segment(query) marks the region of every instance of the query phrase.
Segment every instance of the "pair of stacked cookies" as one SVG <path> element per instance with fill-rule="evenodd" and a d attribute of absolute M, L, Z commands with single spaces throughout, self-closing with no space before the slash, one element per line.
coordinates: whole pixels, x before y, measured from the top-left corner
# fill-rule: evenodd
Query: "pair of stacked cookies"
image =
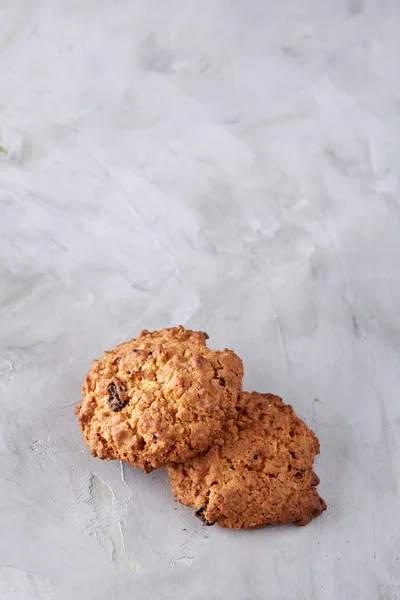
<path fill-rule="evenodd" d="M 86 442 L 93 456 L 103 459 L 127 461 L 132 467 L 140 467 L 147 473 L 160 467 L 167 467 L 175 497 L 184 504 L 193 507 L 196 515 L 207 525 L 215 524 L 235 529 L 260 527 L 287 523 L 306 524 L 325 510 L 326 506 L 315 488 L 319 481 L 313 470 L 314 456 L 319 453 L 319 440 L 281 399 L 270 394 L 242 392 L 243 365 L 241 359 L 231 350 L 213 351 L 206 346 L 207 334 L 177 327 L 156 332 L 143 331 L 137 338 L 116 347 L 94 363 L 83 384 L 83 399 L 75 411 Z"/>

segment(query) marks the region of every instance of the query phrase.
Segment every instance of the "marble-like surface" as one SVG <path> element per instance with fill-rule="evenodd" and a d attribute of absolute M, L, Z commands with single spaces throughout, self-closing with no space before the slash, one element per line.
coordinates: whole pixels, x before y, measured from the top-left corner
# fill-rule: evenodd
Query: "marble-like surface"
<path fill-rule="evenodd" d="M 400 598 L 399 480 L 400 472 L 400 66 L 399 5 L 395 0 L 264 0 L 235 1 L 56 0 L 1 0 L 0 13 L 0 600 L 126 600 L 225 600 L 395 600 Z M 85 447 L 73 413 L 82 380 L 94 357 L 142 329 L 180 324 L 208 331 L 212 347 L 231 347 L 245 360 L 245 388 L 281 394 L 318 434 L 323 448 L 316 467 L 329 511 L 306 528 L 284 527 L 243 533 L 201 526 L 188 509 L 173 503 L 165 471 L 145 475 L 122 464 L 92 459 Z"/>

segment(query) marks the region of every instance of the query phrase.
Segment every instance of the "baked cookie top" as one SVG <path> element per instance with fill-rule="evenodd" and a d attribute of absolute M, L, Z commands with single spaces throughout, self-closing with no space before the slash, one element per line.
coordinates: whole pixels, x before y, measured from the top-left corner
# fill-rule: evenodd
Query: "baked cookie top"
<path fill-rule="evenodd" d="M 223 434 L 216 438 L 208 451 L 184 464 L 173 465 L 168 468 L 174 494 L 178 500 L 184 504 L 195 508 L 195 514 L 207 525 L 217 523 L 221 526 L 236 529 L 249 529 L 287 523 L 306 524 L 326 509 L 326 504 L 319 496 L 315 487 L 320 482 L 313 470 L 314 456 L 319 453 L 319 443 L 317 437 L 295 414 L 291 406 L 285 405 L 279 397 L 268 394 L 250 393 L 243 392 L 240 399 L 238 416 L 227 421 Z"/>
<path fill-rule="evenodd" d="M 135 467 L 142 467 L 146 472 L 172 462 L 183 462 L 207 449 L 214 438 L 220 434 L 227 417 L 234 409 L 241 391 L 243 368 L 241 359 L 233 352 L 226 349 L 221 352 L 208 349 L 206 345 L 207 334 L 187 330 L 181 326 L 154 332 L 143 330 L 137 338 L 122 344 L 104 354 L 100 360 L 95 360 L 85 379 L 82 389 L 83 399 L 75 410 L 81 428 L 92 455 L 104 459 L 118 459 L 128 462 Z"/>

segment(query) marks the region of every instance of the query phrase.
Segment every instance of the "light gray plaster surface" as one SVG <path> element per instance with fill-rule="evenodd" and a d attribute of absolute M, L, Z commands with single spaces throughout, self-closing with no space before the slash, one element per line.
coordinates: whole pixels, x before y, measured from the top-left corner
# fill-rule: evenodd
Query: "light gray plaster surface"
<path fill-rule="evenodd" d="M 394 0 L 258 0 L 242 1 L 41 0 L 1 0 L 0 13 L 0 600 L 400 600 L 400 521 L 399 498 L 400 454 L 400 5 Z M 165 471 L 145 475 L 117 462 L 104 463 L 89 456 L 73 413 L 84 375 L 95 356 L 146 329 L 181 324 L 208 331 L 212 348 L 232 347 L 245 360 L 245 389 L 279 393 L 319 435 L 322 451 L 316 466 L 329 511 L 305 528 L 283 527 L 244 533 L 202 526 L 189 509 L 174 503 Z"/>

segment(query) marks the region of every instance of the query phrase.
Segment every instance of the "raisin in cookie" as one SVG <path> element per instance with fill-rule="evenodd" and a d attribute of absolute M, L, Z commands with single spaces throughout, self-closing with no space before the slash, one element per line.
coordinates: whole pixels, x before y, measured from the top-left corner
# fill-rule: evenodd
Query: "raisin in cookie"
<path fill-rule="evenodd" d="M 236 529 L 249 529 L 287 523 L 306 524 L 326 509 L 326 504 L 319 496 L 315 486 L 320 482 L 313 470 L 314 456 L 319 453 L 319 442 L 315 435 L 295 414 L 291 406 L 285 405 L 281 399 L 274 395 L 244 392 L 240 398 L 238 415 L 227 422 L 223 434 L 217 438 L 207 452 L 183 464 L 173 465 L 168 468 L 174 494 L 179 501 L 195 508 L 195 514 L 207 525 L 217 523 L 221 526 Z"/>
<path fill-rule="evenodd" d="M 155 332 L 143 331 L 137 338 L 116 347 L 94 363 L 83 384 L 83 401 L 74 409 L 92 455 L 104 459 L 117 459 L 125 461 L 136 467 L 141 467 L 147 472 L 172 462 L 183 462 L 206 450 L 214 438 L 219 435 L 228 415 L 234 410 L 241 390 L 243 371 L 242 360 L 234 353 L 226 348 L 223 352 L 209 350 L 206 345 L 207 334 L 186 330 L 182 326 Z"/>

